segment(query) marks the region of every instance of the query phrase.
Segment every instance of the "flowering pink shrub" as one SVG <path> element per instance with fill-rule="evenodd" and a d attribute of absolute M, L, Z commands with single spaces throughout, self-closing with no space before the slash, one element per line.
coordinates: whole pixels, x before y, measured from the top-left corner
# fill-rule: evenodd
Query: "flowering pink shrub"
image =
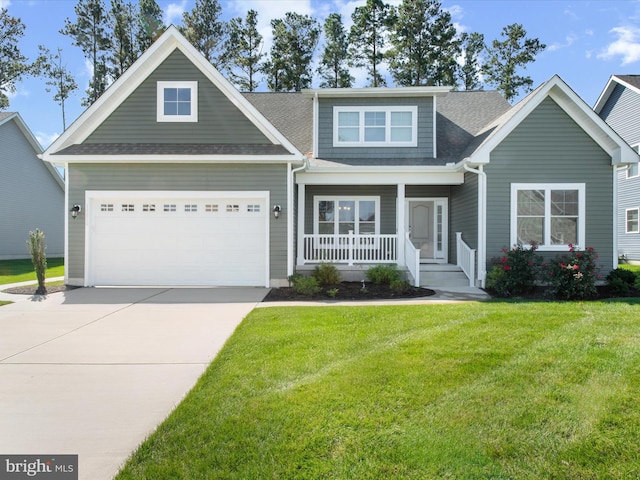
<path fill-rule="evenodd" d="M 536 279 L 540 270 L 541 260 L 539 256 L 535 253 L 537 249 L 537 244 L 533 242 L 527 247 L 518 244 L 511 249 L 503 249 L 503 256 L 494 266 L 487 276 L 487 289 L 497 295 L 502 297 L 506 297 L 524 294 L 528 292 L 534 288 Z"/>
<path fill-rule="evenodd" d="M 544 276 L 543 281 L 550 286 L 549 294 L 555 298 L 570 300 L 593 298 L 597 296 L 596 281 L 598 273 L 595 260 L 599 258 L 592 246 L 583 251 L 579 251 L 575 246 L 569 244 L 569 253 L 558 256 L 547 264 L 543 265 L 544 269 Z"/>

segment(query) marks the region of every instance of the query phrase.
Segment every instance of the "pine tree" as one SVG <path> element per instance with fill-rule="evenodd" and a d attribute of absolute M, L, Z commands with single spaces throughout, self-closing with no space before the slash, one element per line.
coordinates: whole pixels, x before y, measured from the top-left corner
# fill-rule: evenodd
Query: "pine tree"
<path fill-rule="evenodd" d="M 126 3 L 122 0 L 111 0 L 110 21 L 109 21 L 112 32 L 112 51 L 109 59 L 111 66 L 111 73 L 114 80 L 124 73 L 128 67 L 134 63 L 138 56 L 136 49 L 135 33 L 134 29 L 135 25 L 136 12 L 132 4 Z"/>
<path fill-rule="evenodd" d="M 284 19 L 275 19 L 271 21 L 273 32 L 273 41 L 270 58 L 265 64 L 264 70 L 267 75 L 268 87 L 274 91 L 298 91 L 311 86 L 312 78 L 312 72 L 311 65 L 315 48 L 317 45 L 320 32 L 317 21 L 309 16 L 295 13 L 287 12 Z"/>
<path fill-rule="evenodd" d="M 349 55 L 348 48 L 349 47 L 347 34 L 344 28 L 341 15 L 336 13 L 332 13 L 325 19 L 324 28 L 325 44 L 318 70 L 323 80 L 320 84 L 320 88 L 350 88 L 354 80 L 347 67 Z"/>
<path fill-rule="evenodd" d="M 464 32 L 461 36 L 462 44 L 462 51 L 464 58 L 464 63 L 459 66 L 459 75 L 466 90 L 475 90 L 481 88 L 482 84 L 480 80 L 481 67 L 479 57 L 482 52 L 485 49 L 484 38 L 482 34 L 476 32 L 468 33 Z"/>
<path fill-rule="evenodd" d="M 363 7 L 356 7 L 352 15 L 353 24 L 349 36 L 351 65 L 357 67 L 366 67 L 371 87 L 385 86 L 386 82 L 380 71 L 380 65 L 384 60 L 384 50 L 386 43 L 386 35 L 389 28 L 393 23 L 392 11 L 389 6 L 381 0 L 368 0 Z"/>
<path fill-rule="evenodd" d="M 257 75 L 261 70 L 262 60 L 265 55 L 262 51 L 263 39 L 257 28 L 257 11 L 249 10 L 244 21 L 241 17 L 231 19 L 229 23 L 229 34 L 225 46 L 225 67 L 229 78 L 240 90 L 252 92 L 258 87 Z"/>
<path fill-rule="evenodd" d="M 535 56 L 547 47 L 536 38 L 526 38 L 526 31 L 521 24 L 512 24 L 503 28 L 501 35 L 505 40 L 493 40 L 492 45 L 488 50 L 488 60 L 482 69 L 488 83 L 495 86 L 509 102 L 519 94 L 519 90 L 524 89 L 526 93 L 532 90 L 533 80 L 528 76 L 517 75 L 518 68 L 526 69 L 527 65 L 535 60 Z"/>
<path fill-rule="evenodd" d="M 165 28 L 162 17 L 162 11 L 155 0 L 139 0 L 138 11 L 136 34 L 136 50 L 141 54 L 145 52 L 157 38 L 161 35 Z"/>
<path fill-rule="evenodd" d="M 455 85 L 455 80 L 457 68 L 456 58 L 460 51 L 460 42 L 456 37 L 456 30 L 451 20 L 451 16 L 449 12 L 442 10 L 440 2 L 436 0 L 403 0 L 397 11 L 397 17 L 391 30 L 390 41 L 392 46 L 387 55 L 389 59 L 389 68 L 396 83 L 401 86 L 440 85 Z"/>
<path fill-rule="evenodd" d="M 221 11 L 221 7 L 218 0 L 196 0 L 193 9 L 189 12 L 183 12 L 183 27 L 180 29 L 188 41 L 210 62 L 219 70 L 223 67 L 221 60 L 222 54 L 222 47 L 224 43 L 224 37 L 226 33 L 226 24 L 220 19 Z"/>
<path fill-rule="evenodd" d="M 38 62 L 30 63 L 27 57 L 23 56 L 18 46 L 19 39 L 24 36 L 25 26 L 20 19 L 11 16 L 6 8 L 0 8 L 0 110 L 7 108 L 9 105 L 9 99 L 7 94 L 15 92 L 15 85 L 25 76 L 36 73 Z"/>
<path fill-rule="evenodd" d="M 80 0 L 75 8 L 76 22 L 72 23 L 69 19 L 65 19 L 65 26 L 59 33 L 70 36 L 74 39 L 73 45 L 80 47 L 84 55 L 91 63 L 93 70 L 92 78 L 86 91 L 87 96 L 82 101 L 82 106 L 89 106 L 94 103 L 105 90 L 108 84 L 108 70 L 106 58 L 111 47 L 111 41 L 108 31 L 108 17 L 104 3 L 100 0 Z"/>
<path fill-rule="evenodd" d="M 63 62 L 62 53 L 62 49 L 58 48 L 56 54 L 52 54 L 49 50 L 39 45 L 41 56 L 46 59 L 45 65 L 44 74 L 48 79 L 45 84 L 51 88 L 46 88 L 47 92 L 55 92 L 53 99 L 61 106 L 63 130 L 66 130 L 65 102 L 73 91 L 77 90 L 78 86 L 70 71 Z"/>

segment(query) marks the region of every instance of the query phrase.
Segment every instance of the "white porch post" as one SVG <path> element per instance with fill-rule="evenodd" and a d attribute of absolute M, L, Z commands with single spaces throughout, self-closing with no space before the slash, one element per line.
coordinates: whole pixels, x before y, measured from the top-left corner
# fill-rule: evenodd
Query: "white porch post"
<path fill-rule="evenodd" d="M 305 184 L 298 184 L 298 201 L 297 205 L 298 209 L 297 220 L 297 265 L 304 265 L 304 243 L 305 221 Z"/>
<path fill-rule="evenodd" d="M 406 230 L 405 219 L 405 184 L 397 184 L 397 201 L 396 212 L 397 234 L 397 254 L 398 256 L 397 261 L 398 265 L 405 265 L 405 234 Z"/>

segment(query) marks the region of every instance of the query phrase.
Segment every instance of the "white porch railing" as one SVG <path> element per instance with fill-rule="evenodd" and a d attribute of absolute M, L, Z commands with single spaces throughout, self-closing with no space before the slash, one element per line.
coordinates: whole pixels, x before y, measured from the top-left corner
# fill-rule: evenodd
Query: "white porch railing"
<path fill-rule="evenodd" d="M 303 255 L 303 263 L 323 262 L 344 263 L 351 265 L 358 263 L 397 263 L 397 235 L 358 234 L 351 233 L 338 235 L 328 234 L 304 234 Z"/>
<path fill-rule="evenodd" d="M 469 247 L 462 239 L 462 232 L 456 232 L 457 256 L 457 264 L 469 279 L 469 284 L 471 287 L 475 286 L 475 272 L 476 254 L 476 250 Z"/>
<path fill-rule="evenodd" d="M 420 284 L 420 251 L 416 249 L 413 243 L 410 238 L 410 234 L 411 233 L 407 232 L 405 238 L 405 263 L 409 271 L 413 278 L 413 285 L 419 288 Z"/>

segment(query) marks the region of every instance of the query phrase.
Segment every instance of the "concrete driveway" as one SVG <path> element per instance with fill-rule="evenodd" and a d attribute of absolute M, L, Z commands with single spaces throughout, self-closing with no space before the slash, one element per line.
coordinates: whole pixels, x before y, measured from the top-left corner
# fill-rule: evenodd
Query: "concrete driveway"
<path fill-rule="evenodd" d="M 269 290 L 257 288 L 179 288 L 88 288 L 53 294 L 42 300 L 26 299 L 0 308 L 0 454 L 79 454 L 79 479 L 99 480 L 112 478 L 133 450 L 169 413 L 190 389 L 240 322 L 263 298 Z"/>

